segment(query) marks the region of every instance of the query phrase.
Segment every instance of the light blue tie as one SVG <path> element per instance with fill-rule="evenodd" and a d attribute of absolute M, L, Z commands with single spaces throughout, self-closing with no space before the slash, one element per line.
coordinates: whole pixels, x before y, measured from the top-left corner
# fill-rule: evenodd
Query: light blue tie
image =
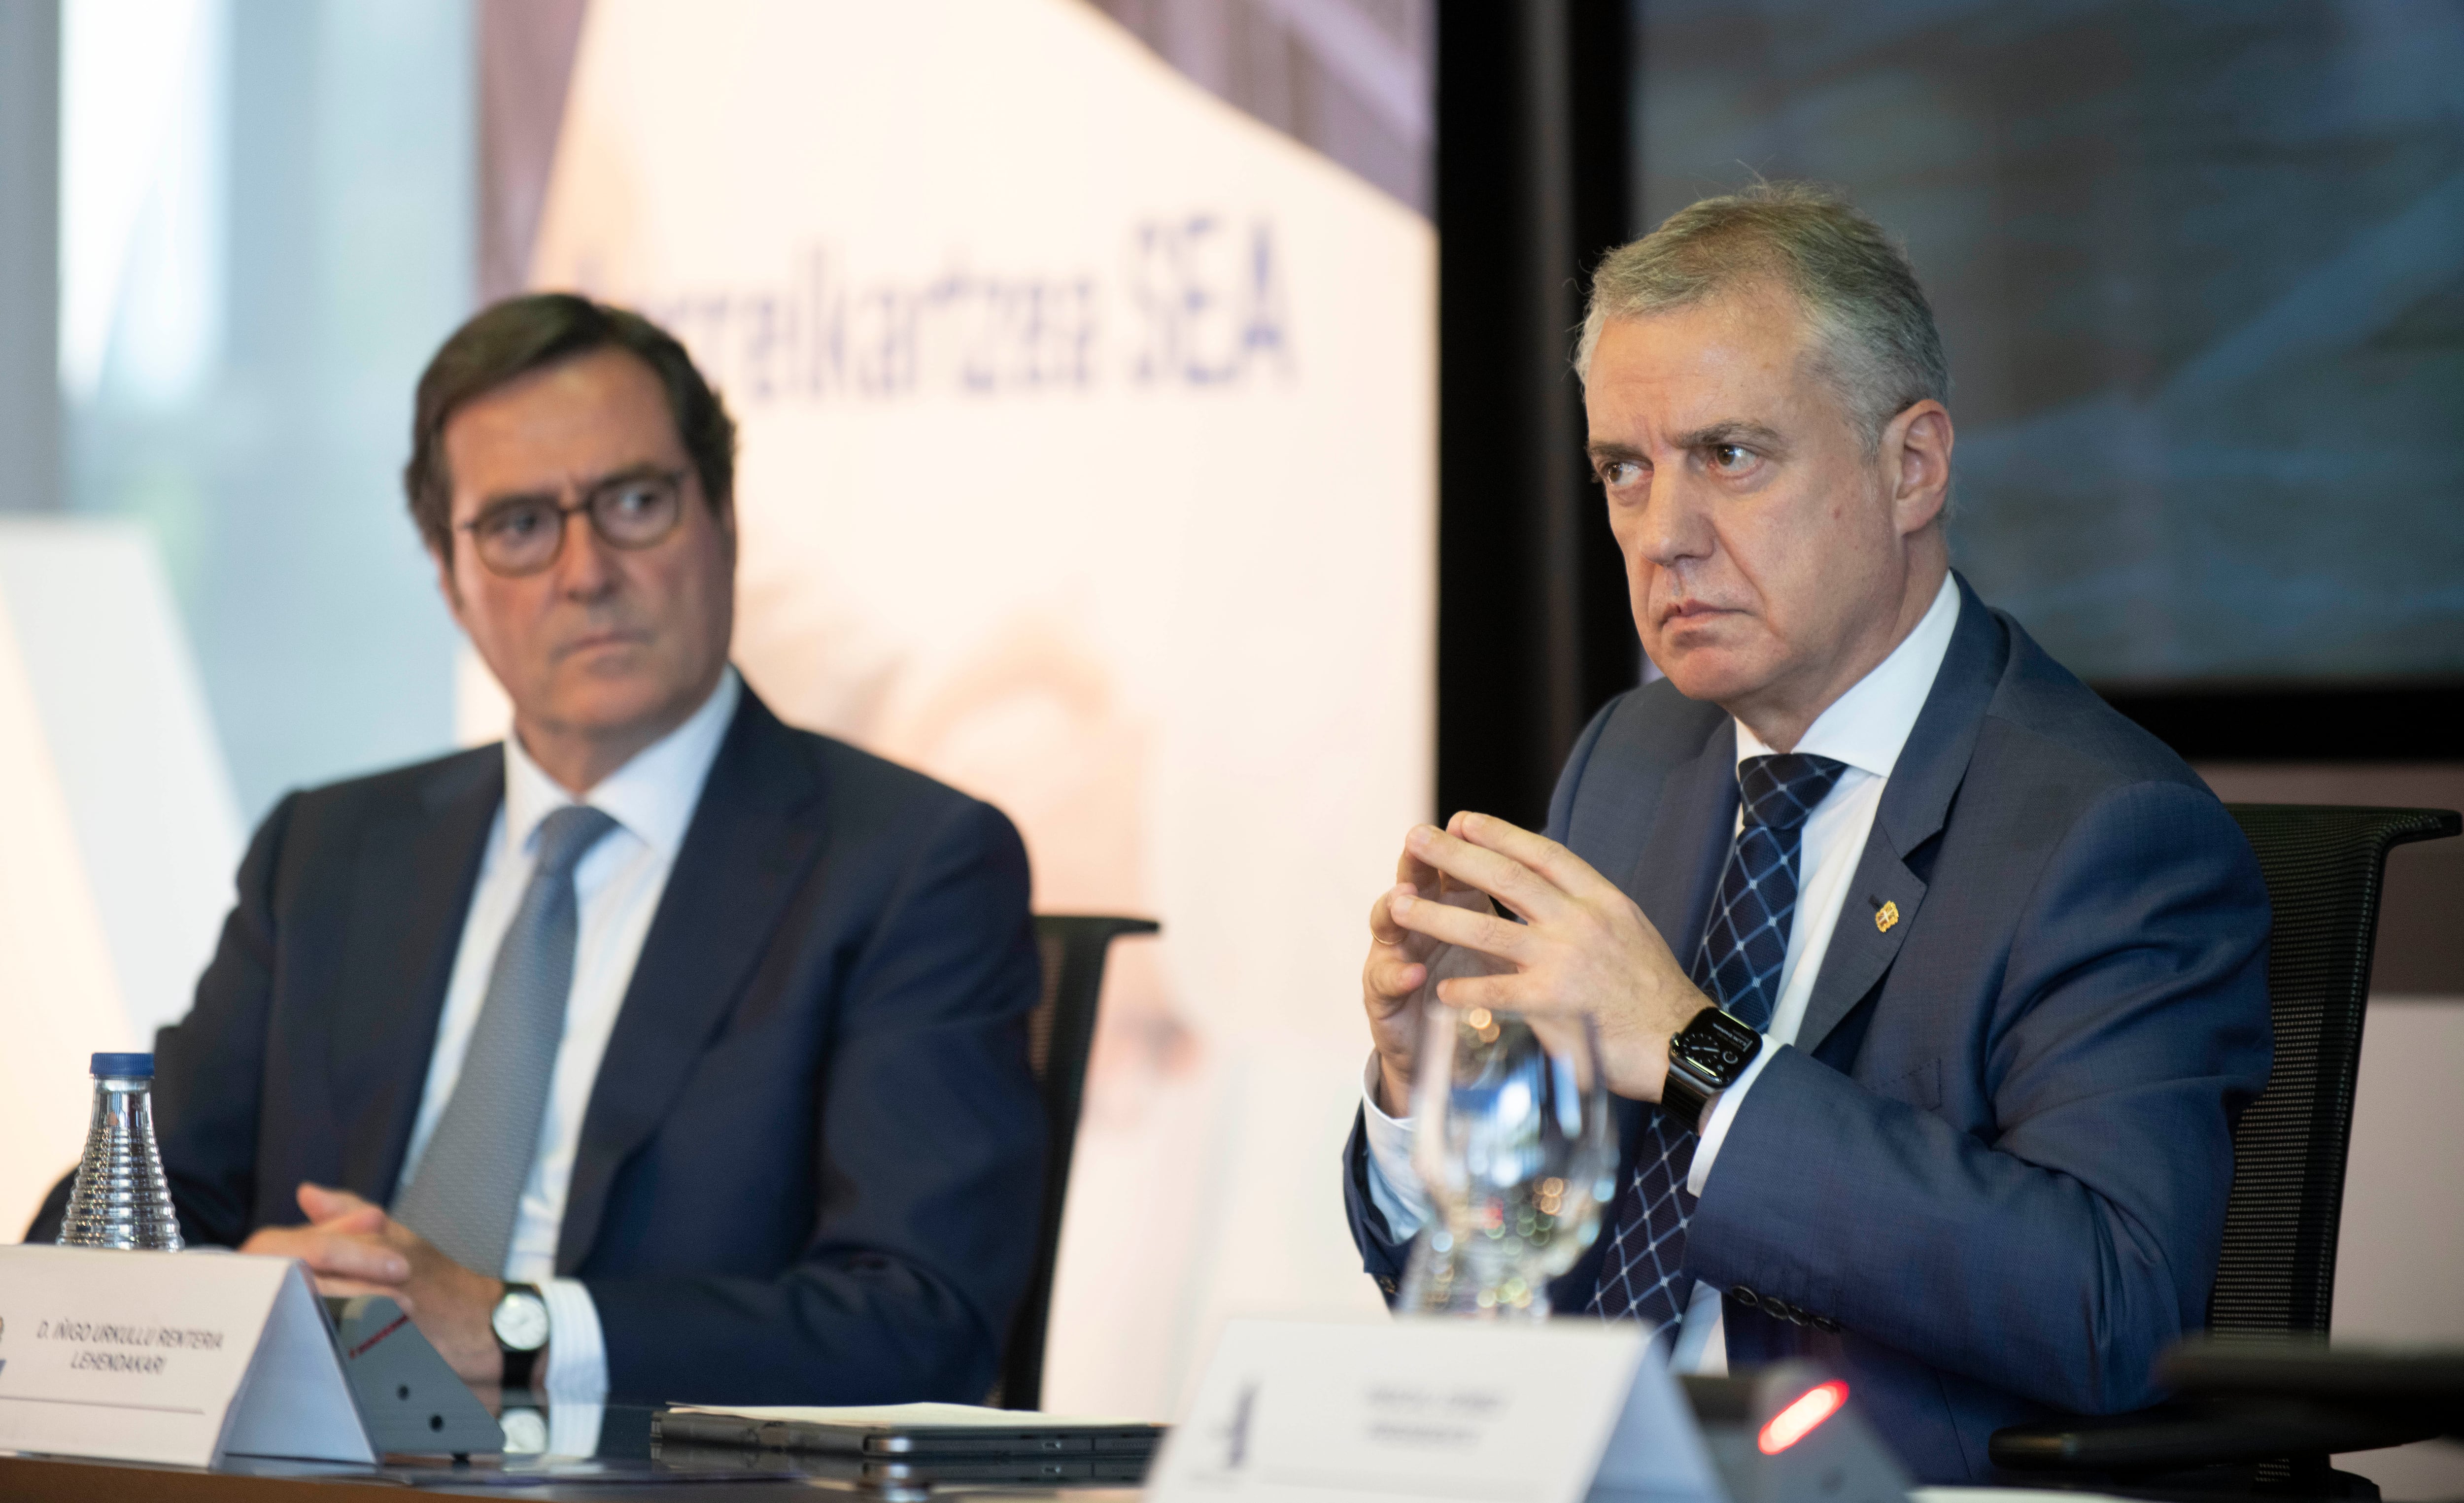
<path fill-rule="evenodd" d="M 461 1265 L 493 1277 L 503 1273 L 522 1192 L 531 1171 L 561 1037 L 573 972 L 578 927 L 574 869 L 616 821 L 598 809 L 571 805 L 548 815 L 539 829 L 537 865 L 494 961 L 485 998 L 456 1084 L 409 1185 L 399 1195 L 393 1215 Z"/>

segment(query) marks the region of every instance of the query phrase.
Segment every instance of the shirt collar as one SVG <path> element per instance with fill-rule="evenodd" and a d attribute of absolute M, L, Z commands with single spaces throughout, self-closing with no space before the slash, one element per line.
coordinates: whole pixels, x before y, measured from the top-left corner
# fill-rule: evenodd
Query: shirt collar
<path fill-rule="evenodd" d="M 503 742 L 506 765 L 505 829 L 513 850 L 528 850 L 539 824 L 554 810 L 576 803 L 602 809 L 628 831 L 671 859 L 679 848 L 710 769 L 741 696 L 740 678 L 730 664 L 705 703 L 674 730 L 636 755 L 577 801 L 531 760 L 517 735 L 509 733 Z"/>
<path fill-rule="evenodd" d="M 1956 580 L 1947 572 L 1931 606 L 1909 634 L 1879 664 L 1819 715 L 1793 750 L 1827 757 L 1879 777 L 1888 778 L 1924 707 L 1953 635 L 1961 607 Z M 1741 721 L 1736 723 L 1737 761 L 1771 754 L 1771 749 Z"/>

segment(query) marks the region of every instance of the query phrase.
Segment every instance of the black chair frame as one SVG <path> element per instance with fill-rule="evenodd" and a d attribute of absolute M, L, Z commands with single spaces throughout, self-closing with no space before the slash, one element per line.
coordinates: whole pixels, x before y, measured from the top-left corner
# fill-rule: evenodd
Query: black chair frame
<path fill-rule="evenodd" d="M 1051 1293 L 1089 1057 L 1094 1036 L 1103 976 L 1111 941 L 1119 936 L 1159 933 L 1160 924 L 1149 919 L 1110 916 L 1039 915 L 1034 918 L 1043 961 L 1043 991 L 1029 1021 L 1030 1058 L 1042 1091 L 1047 1133 L 1047 1162 L 1036 1253 L 1029 1285 L 1013 1320 L 992 1403 L 1001 1407 L 1029 1411 L 1040 1407 Z"/>

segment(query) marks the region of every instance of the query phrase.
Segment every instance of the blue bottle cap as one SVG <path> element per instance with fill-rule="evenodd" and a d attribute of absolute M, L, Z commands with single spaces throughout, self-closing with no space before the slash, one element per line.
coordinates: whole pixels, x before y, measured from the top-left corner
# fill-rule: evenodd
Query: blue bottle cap
<path fill-rule="evenodd" d="M 151 1077 L 155 1074 L 153 1055 L 149 1052 L 97 1052 L 91 1056 L 91 1074 L 97 1077 Z"/>

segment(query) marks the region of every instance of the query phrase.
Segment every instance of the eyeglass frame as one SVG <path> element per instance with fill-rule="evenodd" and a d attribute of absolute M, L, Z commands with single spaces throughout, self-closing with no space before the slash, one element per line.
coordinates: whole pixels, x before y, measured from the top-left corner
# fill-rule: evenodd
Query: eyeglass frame
<path fill-rule="evenodd" d="M 469 520 L 453 524 L 453 531 L 470 535 L 474 556 L 483 567 L 501 578 L 528 578 L 550 570 L 561 556 L 572 515 L 586 514 L 591 531 L 607 546 L 623 551 L 641 551 L 655 547 L 673 537 L 683 520 L 689 503 L 683 481 L 698 473 L 691 466 L 667 470 L 642 464 L 595 480 L 572 504 L 551 503 L 549 508 L 556 520 L 555 543 L 536 568 L 509 571 L 491 563 L 478 540 L 478 528 L 513 506 L 549 499 L 547 493 L 499 497 Z M 674 489 L 677 499 L 676 512 L 667 527 L 654 537 L 629 542 L 611 537 L 594 510 L 596 500 L 621 485 L 654 479 Z"/>

